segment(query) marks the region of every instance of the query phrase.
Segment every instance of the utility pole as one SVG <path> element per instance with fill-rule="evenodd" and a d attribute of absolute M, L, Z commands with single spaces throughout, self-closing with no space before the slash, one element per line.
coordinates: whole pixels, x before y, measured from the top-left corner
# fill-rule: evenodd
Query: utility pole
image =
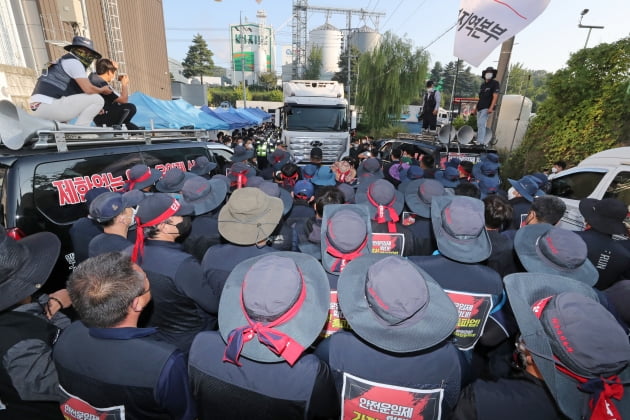
<path fill-rule="evenodd" d="M 245 59 L 243 43 L 244 37 L 244 29 L 242 21 L 242 12 L 241 10 L 239 21 L 239 28 L 241 37 L 240 38 L 241 62 L 242 83 L 243 91 L 243 108 L 247 107 L 246 99 L 247 97 L 247 90 L 245 78 Z"/>
<path fill-rule="evenodd" d="M 589 28 L 586 40 L 583 48 L 587 48 L 587 46 L 590 36 L 592 28 L 593 29 L 604 29 L 604 26 L 583 25 L 582 24 L 582 20 L 585 14 L 589 13 L 589 9 L 585 9 L 581 12 L 578 27 L 579 28 Z"/>

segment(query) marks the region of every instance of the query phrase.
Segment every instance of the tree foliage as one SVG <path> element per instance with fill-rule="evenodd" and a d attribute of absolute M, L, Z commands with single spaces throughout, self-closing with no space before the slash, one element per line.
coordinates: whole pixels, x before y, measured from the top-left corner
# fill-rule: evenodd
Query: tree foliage
<path fill-rule="evenodd" d="M 532 70 L 524 68 L 522 63 L 516 63 L 510 66 L 509 75 L 507 82 L 507 89 L 506 94 L 513 94 L 525 96 L 532 100 L 532 112 L 537 112 L 538 107 L 547 97 L 546 82 L 550 75 L 549 73 L 543 70 Z"/>
<path fill-rule="evenodd" d="M 350 96 L 352 102 L 355 102 L 354 93 L 357 92 L 359 69 L 359 61 L 361 54 L 360 50 L 355 45 L 351 45 L 350 50 L 346 49 L 341 55 L 338 63 L 340 71 L 334 74 L 332 80 L 343 84 L 347 88 L 349 87 L 352 94 Z M 350 56 L 350 77 L 352 86 L 348 86 L 348 56 Z"/>
<path fill-rule="evenodd" d="M 266 90 L 275 89 L 277 85 L 278 79 L 278 77 L 275 72 L 265 72 L 258 74 L 258 84 L 264 87 Z"/>
<path fill-rule="evenodd" d="M 188 78 L 196 76 L 200 76 L 202 85 L 203 83 L 203 76 L 209 76 L 213 75 L 214 63 L 212 59 L 213 55 L 212 51 L 210 51 L 206 42 L 200 34 L 196 34 L 192 40 L 192 44 L 189 48 L 186 56 L 182 63 L 184 69 L 183 73 L 184 77 Z"/>
<path fill-rule="evenodd" d="M 362 108 L 362 119 L 369 129 L 373 131 L 389 126 L 392 118 L 398 119 L 403 105 L 407 105 L 417 96 L 419 91 L 424 88 L 428 65 L 428 54 L 417 49 L 413 51 L 411 42 L 400 38 L 388 31 L 383 36 L 379 45 L 372 52 L 361 55 L 359 64 L 360 70 L 358 94 L 356 104 Z"/>
<path fill-rule="evenodd" d="M 546 100 L 541 103 L 536 116 L 530 124 L 524 140 L 511 157 L 509 166 L 528 172 L 539 170 L 544 167 L 549 167 L 552 162 L 561 159 L 575 164 L 589 155 L 612 147 L 630 144 L 630 97 L 628 93 L 630 82 L 630 36 L 610 44 L 601 44 L 593 48 L 583 49 L 571 55 L 566 67 L 551 75 L 546 85 L 548 94 Z"/>
<path fill-rule="evenodd" d="M 303 78 L 306 80 L 319 80 L 321 73 L 321 69 L 323 61 L 323 52 L 321 47 L 314 45 L 311 49 L 310 53 L 307 59 L 307 65 L 304 72 Z"/>

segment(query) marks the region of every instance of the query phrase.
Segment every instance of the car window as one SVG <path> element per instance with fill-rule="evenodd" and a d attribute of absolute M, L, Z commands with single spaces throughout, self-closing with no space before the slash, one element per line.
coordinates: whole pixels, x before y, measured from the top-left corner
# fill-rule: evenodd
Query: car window
<path fill-rule="evenodd" d="M 214 160 L 218 163 L 217 173 L 225 174 L 225 169 L 231 165 L 232 152 L 222 149 L 211 149 L 210 151 L 214 156 Z"/>
<path fill-rule="evenodd" d="M 145 164 L 151 167 L 158 169 L 164 173 L 170 169 L 176 167 L 184 171 L 189 171 L 194 165 L 194 159 L 202 155 L 210 158 L 206 147 L 193 147 L 177 148 L 170 148 L 151 150 L 142 150 L 142 156 Z"/>
<path fill-rule="evenodd" d="M 605 193 L 603 198 L 615 198 L 623 201 L 626 205 L 630 205 L 630 172 L 624 171 L 617 174 L 611 183 L 608 187 Z"/>
<path fill-rule="evenodd" d="M 44 215 L 48 219 L 57 224 L 65 224 L 70 223 L 87 214 L 87 209 L 85 205 L 85 195 L 90 189 L 98 187 L 106 187 L 113 191 L 122 191 L 126 179 L 125 170 L 142 161 L 139 153 L 126 153 L 124 154 L 108 154 L 83 158 L 54 161 L 37 165 L 33 180 L 33 195 L 36 210 Z"/>
<path fill-rule="evenodd" d="M 588 197 L 594 190 L 604 176 L 606 172 L 585 171 L 581 171 L 555 178 L 551 182 L 551 189 L 550 194 L 560 197 L 569 199 L 580 200 Z"/>

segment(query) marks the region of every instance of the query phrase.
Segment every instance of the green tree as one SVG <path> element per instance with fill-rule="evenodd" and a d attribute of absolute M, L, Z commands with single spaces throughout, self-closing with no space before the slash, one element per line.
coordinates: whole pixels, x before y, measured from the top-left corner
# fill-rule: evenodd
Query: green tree
<path fill-rule="evenodd" d="M 307 62 L 303 77 L 306 80 L 319 80 L 321 73 L 321 69 L 323 61 L 323 55 L 322 48 L 316 45 L 311 48 L 311 49 Z"/>
<path fill-rule="evenodd" d="M 391 119 L 398 120 L 403 106 L 410 103 L 424 87 L 428 66 L 428 54 L 418 49 L 412 50 L 411 41 L 402 39 L 388 31 L 384 34 L 378 47 L 369 53 L 362 54 L 359 64 L 360 69 L 359 88 L 356 104 L 362 108 L 362 115 L 368 128 L 373 131 L 387 127 L 391 124 Z"/>
<path fill-rule="evenodd" d="M 436 85 L 438 84 L 444 70 L 443 66 L 442 66 L 441 62 L 437 61 L 434 65 L 430 73 L 429 78 L 431 80 L 433 80 Z"/>
<path fill-rule="evenodd" d="M 540 104 L 537 115 L 530 124 L 524 140 L 519 147 L 512 155 L 508 165 L 513 171 L 530 172 L 550 165 L 553 161 L 561 159 L 575 164 L 591 154 L 616 146 L 628 145 L 630 141 L 630 97 L 627 93 L 630 82 L 630 36 L 610 44 L 601 44 L 593 48 L 583 49 L 571 55 L 566 67 L 551 75 L 546 85 L 548 95 L 545 101 Z"/>
<path fill-rule="evenodd" d="M 203 76 L 211 76 L 214 68 L 214 63 L 212 59 L 213 53 L 210 51 L 206 42 L 200 34 L 198 34 L 193 37 L 192 43 L 182 64 L 184 68 L 183 75 L 188 78 L 196 76 L 200 76 L 202 85 L 203 83 Z"/>
<path fill-rule="evenodd" d="M 356 92 L 359 69 L 359 61 L 361 54 L 360 50 L 355 46 L 351 44 L 349 53 L 348 49 L 344 50 L 341 55 L 338 63 L 340 71 L 333 75 L 332 80 L 343 84 L 347 92 L 349 88 L 351 93 L 350 97 L 352 102 L 354 102 L 354 92 Z M 352 86 L 348 86 L 348 55 L 350 55 L 350 77 Z"/>
<path fill-rule="evenodd" d="M 550 74 L 543 70 L 536 71 L 524 68 L 521 63 L 516 63 L 510 66 L 509 76 L 507 82 L 507 94 L 513 94 L 526 96 L 532 100 L 532 112 L 536 112 L 538 105 L 546 99 L 547 95 L 546 82 Z"/>
<path fill-rule="evenodd" d="M 278 78 L 278 77 L 275 72 L 263 72 L 265 73 L 260 73 L 258 76 L 258 83 L 262 86 L 267 90 L 273 89 L 277 86 Z"/>

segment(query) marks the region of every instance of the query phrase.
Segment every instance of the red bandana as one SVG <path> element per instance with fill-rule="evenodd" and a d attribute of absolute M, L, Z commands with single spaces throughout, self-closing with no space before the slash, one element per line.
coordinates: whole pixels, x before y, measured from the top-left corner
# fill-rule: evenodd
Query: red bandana
<path fill-rule="evenodd" d="M 169 207 L 166 211 L 155 218 L 141 225 L 140 219 L 136 216 L 136 222 L 137 226 L 136 233 L 136 239 L 132 255 L 132 261 L 135 262 L 142 258 L 144 250 L 144 235 L 143 228 L 145 227 L 154 226 L 163 222 L 175 214 L 180 209 L 181 205 L 175 198 Z"/>
<path fill-rule="evenodd" d="M 371 196 L 371 186 L 368 190 L 367 195 L 368 200 L 371 204 L 377 208 L 377 213 L 374 220 L 380 224 L 387 222 L 388 226 L 388 233 L 397 233 L 396 224 L 399 220 L 398 212 L 391 206 L 396 200 L 396 196 L 394 196 L 393 200 L 389 203 L 385 205 L 377 203 Z M 388 210 L 390 220 L 388 221 L 385 216 L 385 210 Z"/>
<path fill-rule="evenodd" d="M 333 272 L 342 272 L 345 267 L 348 263 L 356 258 L 360 257 L 362 250 L 367 246 L 368 237 L 366 237 L 359 247 L 356 250 L 349 253 L 344 253 L 338 250 L 332 246 L 327 238 L 325 238 L 327 246 L 326 252 L 335 258 L 335 259 L 330 269 Z"/>
<path fill-rule="evenodd" d="M 141 176 L 134 180 L 130 179 L 129 178 L 126 182 L 125 191 L 129 191 L 133 190 L 134 186 L 138 183 L 148 180 L 151 176 L 152 175 L 151 171 L 148 167 L 146 172 Z"/>

